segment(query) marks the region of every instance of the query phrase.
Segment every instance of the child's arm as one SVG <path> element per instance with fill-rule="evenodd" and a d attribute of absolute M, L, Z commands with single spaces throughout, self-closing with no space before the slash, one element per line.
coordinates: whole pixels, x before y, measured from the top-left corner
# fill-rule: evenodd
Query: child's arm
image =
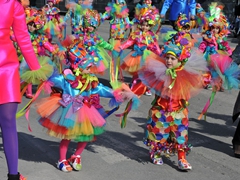
<path fill-rule="evenodd" d="M 114 97 L 113 92 L 113 90 L 112 89 L 108 87 L 103 85 L 104 84 L 99 83 L 98 86 L 93 89 L 92 88 L 91 94 L 99 94 L 100 97 L 112 98 Z"/>
<path fill-rule="evenodd" d="M 199 47 L 198 47 L 201 52 L 204 53 L 206 49 L 207 45 L 207 42 L 204 41 L 200 43 Z"/>
<path fill-rule="evenodd" d="M 231 47 L 230 47 L 228 42 L 226 41 L 222 41 L 221 44 L 222 48 L 223 46 L 226 52 L 227 51 L 229 56 L 233 55 L 232 54 L 232 50 Z"/>
<path fill-rule="evenodd" d="M 113 51 L 111 50 L 113 50 L 113 46 L 107 42 L 101 37 L 99 35 L 100 40 L 99 38 L 99 42 L 97 42 L 97 45 L 105 49 Z"/>
<path fill-rule="evenodd" d="M 126 41 L 121 45 L 118 47 L 122 50 L 127 49 L 129 47 L 135 44 L 135 40 L 131 38 L 133 37 L 130 36 L 127 40 L 128 41 Z"/>
<path fill-rule="evenodd" d="M 105 20 L 110 18 L 110 13 L 111 12 L 107 11 L 102 14 L 101 15 L 101 22 L 104 22 Z"/>

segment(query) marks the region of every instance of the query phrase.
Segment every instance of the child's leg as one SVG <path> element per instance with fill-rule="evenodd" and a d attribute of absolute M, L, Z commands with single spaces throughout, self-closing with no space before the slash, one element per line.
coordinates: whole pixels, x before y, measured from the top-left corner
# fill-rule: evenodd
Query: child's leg
<path fill-rule="evenodd" d="M 82 166 L 81 161 L 81 155 L 87 144 L 87 142 L 80 142 L 77 144 L 77 148 L 75 152 L 71 157 L 69 160 L 70 163 L 74 169 L 74 170 L 78 171 L 81 170 Z"/>
<path fill-rule="evenodd" d="M 60 156 L 57 166 L 61 171 L 68 172 L 72 171 L 72 167 L 71 167 L 66 159 L 66 156 L 68 148 L 70 141 L 71 140 L 64 139 L 60 142 L 59 151 Z"/>
<path fill-rule="evenodd" d="M 192 168 L 192 167 L 188 161 L 186 159 L 186 153 L 184 149 L 179 149 L 178 152 L 178 168 L 181 170 L 191 170 Z"/>
<path fill-rule="evenodd" d="M 161 151 L 158 150 L 158 145 L 156 142 L 151 145 L 153 146 L 150 146 L 150 152 L 149 150 L 150 156 L 151 160 L 152 158 L 152 163 L 158 165 L 163 165 L 163 161 L 161 155 Z"/>
<path fill-rule="evenodd" d="M 186 154 L 184 150 L 180 149 L 179 151 L 178 149 L 178 160 L 182 159 L 186 159 Z"/>
<path fill-rule="evenodd" d="M 70 141 L 71 140 L 63 139 L 60 143 L 59 151 L 60 157 L 59 161 L 61 161 L 66 160 L 66 156 L 68 148 Z"/>
<path fill-rule="evenodd" d="M 87 142 L 80 142 L 77 144 L 77 148 L 74 154 L 75 156 L 80 155 L 81 155 L 87 144 Z"/>
<path fill-rule="evenodd" d="M 26 97 L 30 99 L 33 98 L 32 91 L 32 84 L 28 84 L 26 92 Z"/>

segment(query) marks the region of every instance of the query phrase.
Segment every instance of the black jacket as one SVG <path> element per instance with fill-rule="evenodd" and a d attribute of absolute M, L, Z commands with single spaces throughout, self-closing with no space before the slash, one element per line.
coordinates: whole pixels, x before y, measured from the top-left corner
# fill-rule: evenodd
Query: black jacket
<path fill-rule="evenodd" d="M 240 16 L 240 5 L 236 5 L 235 8 L 234 15 L 236 16 Z"/>

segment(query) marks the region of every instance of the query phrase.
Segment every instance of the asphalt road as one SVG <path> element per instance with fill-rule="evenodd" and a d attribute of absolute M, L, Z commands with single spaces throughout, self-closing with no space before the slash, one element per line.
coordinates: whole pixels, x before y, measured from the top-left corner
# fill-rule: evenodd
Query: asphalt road
<path fill-rule="evenodd" d="M 240 159 L 234 158 L 231 143 L 232 137 L 237 125 L 232 123 L 231 116 L 234 104 L 238 91 L 224 92 L 218 92 L 212 105 L 207 115 L 207 120 L 196 120 L 212 92 L 208 90 L 202 90 L 199 95 L 190 100 L 189 113 L 190 120 L 189 135 L 189 143 L 193 144 L 193 149 L 187 158 L 193 167 L 193 170 L 189 172 L 182 172 L 177 169 L 177 157 L 164 158 L 164 165 L 160 166 L 155 165 L 150 162 L 147 149 L 142 142 L 147 114 L 154 96 L 143 96 L 141 99 L 141 105 L 139 109 L 130 113 L 128 118 L 127 127 L 123 129 L 120 128 L 119 119 L 113 115 L 107 118 L 106 132 L 98 137 L 97 141 L 88 144 L 82 155 L 83 169 L 79 172 L 64 173 L 57 169 L 56 165 L 58 158 L 58 148 L 60 140 L 47 135 L 37 121 L 38 117 L 33 106 L 30 113 L 30 121 L 32 132 L 28 131 L 26 119 L 22 117 L 17 120 L 19 140 L 19 171 L 30 180 L 131 180 L 157 180 L 161 179 L 168 180 L 191 180 L 195 179 L 200 180 L 234 180 L 240 178 L 240 173 L 239 171 Z M 0 141 L 0 180 L 7 179 L 7 168 L 1 140 Z M 99 32 L 105 40 L 108 38 L 108 31 L 109 25 L 107 22 L 99 27 Z M 68 156 L 70 156 L 76 147 L 76 143 L 72 142 L 69 147 Z M 104 77 L 100 77 L 100 81 L 105 84 L 108 84 L 108 73 Z M 101 99 L 103 105 L 108 110 L 108 99 Z M 236 39 L 229 38 L 232 47 L 236 46 Z M 24 97 L 19 109 L 26 104 L 28 100 Z M 122 112 L 124 106 L 117 112 Z M 127 82 L 131 78 L 126 77 Z"/>

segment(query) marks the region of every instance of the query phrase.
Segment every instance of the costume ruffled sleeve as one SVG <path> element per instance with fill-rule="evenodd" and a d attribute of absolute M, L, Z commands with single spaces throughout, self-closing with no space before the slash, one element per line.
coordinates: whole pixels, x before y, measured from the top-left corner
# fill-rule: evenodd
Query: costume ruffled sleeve
<path fill-rule="evenodd" d="M 49 57 L 45 56 L 41 56 L 40 58 L 39 56 L 39 62 L 41 67 L 39 69 L 35 70 L 27 70 L 21 75 L 21 79 L 25 82 L 33 84 L 40 84 L 42 82 L 47 81 L 49 77 L 53 74 L 54 68 L 53 64 L 51 64 L 51 59 Z"/>
<path fill-rule="evenodd" d="M 126 49 L 131 46 L 136 42 L 131 38 L 128 39 L 128 40 L 123 43 L 120 47 L 121 51 L 122 50 Z"/>
<path fill-rule="evenodd" d="M 103 38 L 99 37 L 100 39 L 98 44 L 97 45 L 105 49 L 109 50 L 113 50 L 113 46 L 104 40 Z"/>
<path fill-rule="evenodd" d="M 99 96 L 108 98 L 112 98 L 114 97 L 113 92 L 113 90 L 112 89 L 108 87 L 103 85 L 104 84 L 99 83 L 97 87 L 92 90 L 92 94 L 99 94 Z"/>

